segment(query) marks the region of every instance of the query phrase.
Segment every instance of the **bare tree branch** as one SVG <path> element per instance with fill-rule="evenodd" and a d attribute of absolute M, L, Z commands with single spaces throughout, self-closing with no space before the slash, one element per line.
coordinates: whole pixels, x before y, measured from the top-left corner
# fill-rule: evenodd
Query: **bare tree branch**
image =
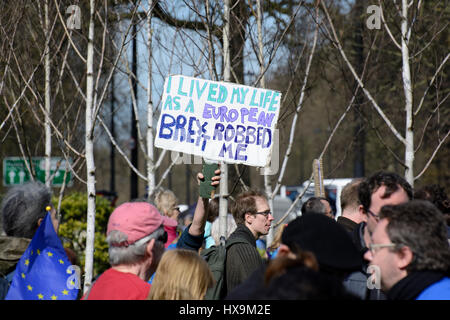
<path fill-rule="evenodd" d="M 436 71 L 426 89 L 415 112 L 414 111 L 414 116 L 417 116 L 421 109 L 423 105 L 425 98 L 428 93 L 428 92 L 436 78 L 438 74 L 441 70 L 447 61 L 450 57 L 450 53 L 448 53 L 439 66 Z"/>
<path fill-rule="evenodd" d="M 324 3 L 324 1 L 320 1 L 324 12 L 325 12 L 326 16 L 331 28 L 334 37 L 334 41 L 333 43 L 340 53 L 354 77 L 365 94 L 368 99 L 372 104 L 375 109 L 379 114 L 385 122 L 388 127 L 392 132 L 397 139 L 405 145 L 407 144 L 406 140 L 396 129 L 389 119 L 384 113 L 380 107 L 370 93 L 365 87 L 363 82 L 357 74 L 352 65 L 348 59 L 344 51 L 338 38 L 332 21 L 330 17 L 327 9 Z"/>
<path fill-rule="evenodd" d="M 433 160 L 437 153 L 441 147 L 443 145 L 450 134 L 450 129 L 445 136 L 440 140 L 438 145 L 435 149 L 433 153 L 426 164 L 422 170 L 414 179 L 415 180 L 419 179 L 424 173 L 427 169 Z"/>

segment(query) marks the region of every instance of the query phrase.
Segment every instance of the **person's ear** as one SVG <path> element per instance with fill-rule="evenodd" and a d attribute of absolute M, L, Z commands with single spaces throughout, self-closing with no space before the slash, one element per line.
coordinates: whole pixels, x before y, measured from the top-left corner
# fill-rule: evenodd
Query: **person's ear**
<path fill-rule="evenodd" d="M 410 248 L 408 246 L 404 246 L 398 250 L 398 262 L 397 262 L 399 269 L 405 270 L 411 263 L 413 259 L 413 255 L 414 255 Z"/>
<path fill-rule="evenodd" d="M 367 214 L 362 205 L 359 205 L 358 208 L 359 215 L 361 219 L 363 222 L 367 222 Z"/>
<path fill-rule="evenodd" d="M 280 244 L 280 247 L 279 245 L 277 256 L 286 256 L 291 252 L 288 246 L 284 244 Z"/>
<path fill-rule="evenodd" d="M 39 218 L 37 222 L 37 227 L 39 227 L 43 221 L 43 218 Z"/>
<path fill-rule="evenodd" d="M 153 257 L 153 249 L 155 245 L 156 240 L 155 239 L 151 239 L 148 243 L 146 247 L 146 255 L 150 257 Z"/>
<path fill-rule="evenodd" d="M 297 258 L 296 257 L 296 255 L 292 252 L 288 246 L 284 244 L 280 244 L 280 247 L 279 245 L 277 256 L 283 257 L 287 257 L 293 259 Z"/>

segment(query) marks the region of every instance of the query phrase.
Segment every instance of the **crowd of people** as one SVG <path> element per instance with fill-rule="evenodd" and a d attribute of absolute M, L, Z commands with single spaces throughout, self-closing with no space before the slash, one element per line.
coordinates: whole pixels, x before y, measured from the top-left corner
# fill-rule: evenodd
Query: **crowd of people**
<path fill-rule="evenodd" d="M 336 220 L 327 198 L 313 197 L 303 203 L 301 216 L 278 227 L 274 240 L 263 254 L 258 250 L 257 241 L 268 234 L 274 221 L 267 196 L 262 192 L 251 189 L 238 194 L 229 206 L 232 214 L 228 214 L 226 241 L 219 235 L 219 200 L 199 197 L 192 220 L 180 230 L 178 198 L 171 190 L 163 190 L 155 195 L 154 202 L 134 201 L 121 204 L 110 215 L 107 227 L 107 239 L 110 268 L 97 276 L 87 291 L 79 296 L 83 300 L 198 300 L 212 297 L 207 293 L 216 292 L 215 299 L 234 300 L 348 299 L 353 300 L 450 300 L 450 202 L 442 187 L 434 185 L 414 190 L 404 178 L 395 173 L 380 171 L 366 178 L 356 178 L 344 188 L 341 195 L 341 215 Z M 42 184 L 34 182 L 10 189 L 2 200 L 1 213 L 5 236 L 0 236 L 0 299 L 5 297 L 14 274 L 15 267 L 47 213 L 49 205 L 54 229 L 58 232 L 58 218 L 51 202 L 50 191 Z M 211 185 L 216 189 L 220 181 L 220 168 L 212 179 Z M 199 184 L 204 178 L 200 172 L 197 176 Z M 74 252 L 66 251 L 68 257 Z"/>

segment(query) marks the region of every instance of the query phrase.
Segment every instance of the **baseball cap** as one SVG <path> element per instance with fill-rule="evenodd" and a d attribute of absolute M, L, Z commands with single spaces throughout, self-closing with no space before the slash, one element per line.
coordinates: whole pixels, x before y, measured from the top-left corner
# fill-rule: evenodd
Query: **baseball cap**
<path fill-rule="evenodd" d="M 112 213 L 109 218 L 107 229 L 107 236 L 112 231 L 116 230 L 126 234 L 128 238 L 124 245 L 127 246 L 132 244 L 138 240 L 143 238 L 151 234 L 163 225 L 171 227 L 178 225 L 176 221 L 160 214 L 156 207 L 149 203 L 145 202 L 126 202 L 117 207 Z"/>
<path fill-rule="evenodd" d="M 315 256 L 321 268 L 325 268 L 335 270 L 347 271 L 358 270 L 362 268 L 363 260 L 351 238 L 342 226 L 332 219 L 322 214 L 316 213 L 309 213 L 301 216 L 290 222 L 283 232 L 282 237 L 282 243 L 290 247 L 295 244 L 302 250 L 311 251 Z"/>

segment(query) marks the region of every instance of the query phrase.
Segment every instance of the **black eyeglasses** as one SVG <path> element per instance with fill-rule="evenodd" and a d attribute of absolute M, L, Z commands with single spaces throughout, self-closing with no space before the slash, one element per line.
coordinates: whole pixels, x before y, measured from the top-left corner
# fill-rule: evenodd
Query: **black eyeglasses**
<path fill-rule="evenodd" d="M 254 213 L 256 214 L 260 214 L 267 218 L 268 216 L 272 214 L 270 210 L 265 210 L 267 211 L 259 212 Z"/>
<path fill-rule="evenodd" d="M 164 231 L 164 233 L 155 240 L 160 241 L 164 243 L 164 244 L 166 243 L 168 239 L 168 235 L 166 231 Z"/>
<path fill-rule="evenodd" d="M 379 215 L 372 212 L 370 209 L 366 209 L 366 212 L 370 214 L 375 220 L 379 221 L 380 219 Z"/>

